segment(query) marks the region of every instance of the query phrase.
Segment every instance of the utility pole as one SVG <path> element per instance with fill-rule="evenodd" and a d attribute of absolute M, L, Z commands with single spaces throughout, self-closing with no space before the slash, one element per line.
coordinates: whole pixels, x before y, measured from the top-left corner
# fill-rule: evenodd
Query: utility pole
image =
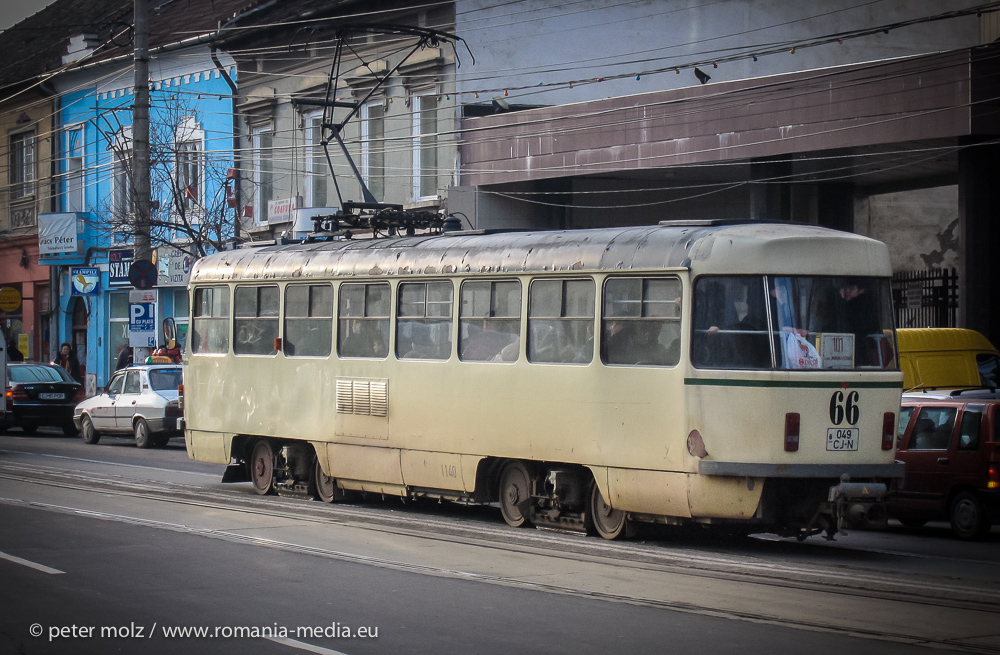
<path fill-rule="evenodd" d="M 148 67 L 149 63 L 148 40 L 149 33 L 148 22 L 147 0 L 134 0 L 134 68 L 135 72 L 134 105 L 132 131 L 133 150 L 132 163 L 132 176 L 134 180 L 134 206 L 136 225 L 134 249 L 134 261 L 151 261 L 150 232 L 150 159 L 149 126 L 150 100 Z"/>

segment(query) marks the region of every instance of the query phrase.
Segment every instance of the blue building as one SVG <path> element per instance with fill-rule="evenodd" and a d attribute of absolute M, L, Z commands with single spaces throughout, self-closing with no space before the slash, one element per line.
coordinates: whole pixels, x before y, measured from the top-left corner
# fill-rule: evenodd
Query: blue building
<path fill-rule="evenodd" d="M 158 276 L 154 289 L 136 293 L 128 275 L 134 257 L 135 215 L 133 203 L 132 126 L 135 81 L 130 49 L 117 46 L 121 36 L 76 35 L 69 40 L 63 62 L 67 69 L 52 80 L 56 90 L 55 126 L 53 131 L 54 211 L 39 216 L 40 264 L 56 267 L 58 308 L 52 339 L 71 343 L 80 357 L 89 394 L 106 385 L 122 347 L 136 347 L 136 355 L 144 356 L 152 346 L 164 343 L 163 320 L 174 318 L 180 339 L 186 334 L 188 316 L 187 277 L 194 260 L 231 242 L 237 204 L 232 200 L 235 62 L 223 53 L 213 53 L 208 43 L 227 9 L 216 2 L 213 14 L 170 9 L 150 16 L 150 76 L 151 243 Z M 130 339 L 130 291 L 132 307 L 141 307 L 149 331 L 138 335 L 135 315 Z M 207 26 L 203 36 L 176 41 L 202 25 Z"/>

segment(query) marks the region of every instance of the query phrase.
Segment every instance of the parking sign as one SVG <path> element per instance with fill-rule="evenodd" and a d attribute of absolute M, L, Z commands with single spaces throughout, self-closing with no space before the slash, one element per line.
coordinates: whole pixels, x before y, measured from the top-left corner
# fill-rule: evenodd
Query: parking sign
<path fill-rule="evenodd" d="M 156 320 L 155 303 L 143 303 L 129 303 L 129 347 L 156 347 Z"/>

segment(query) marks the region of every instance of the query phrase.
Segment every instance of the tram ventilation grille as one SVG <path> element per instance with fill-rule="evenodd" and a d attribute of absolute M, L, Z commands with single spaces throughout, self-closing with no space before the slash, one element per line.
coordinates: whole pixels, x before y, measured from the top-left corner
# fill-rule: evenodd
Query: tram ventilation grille
<path fill-rule="evenodd" d="M 369 380 L 336 379 L 337 413 L 342 414 L 367 415 L 377 417 L 387 417 L 388 404 L 387 397 L 387 381 Z"/>

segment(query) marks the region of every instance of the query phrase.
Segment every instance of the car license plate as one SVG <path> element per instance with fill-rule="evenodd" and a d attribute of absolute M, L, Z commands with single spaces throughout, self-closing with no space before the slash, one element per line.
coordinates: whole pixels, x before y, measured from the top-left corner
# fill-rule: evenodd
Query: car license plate
<path fill-rule="evenodd" d="M 46 400 L 60 400 L 64 399 L 64 393 L 39 393 L 38 395 L 39 399 Z"/>
<path fill-rule="evenodd" d="M 859 428 L 828 428 L 826 451 L 857 451 L 859 439 Z"/>

